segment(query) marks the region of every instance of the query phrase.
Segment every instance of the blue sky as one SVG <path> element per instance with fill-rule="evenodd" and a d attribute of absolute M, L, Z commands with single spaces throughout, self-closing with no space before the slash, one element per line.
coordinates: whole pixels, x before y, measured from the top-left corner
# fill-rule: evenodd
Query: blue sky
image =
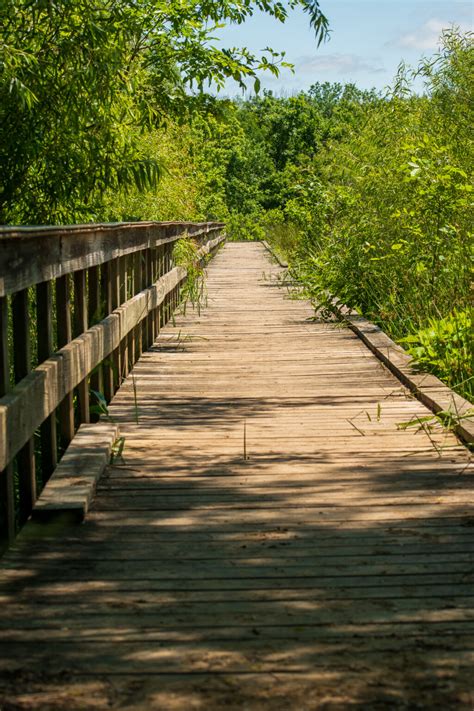
<path fill-rule="evenodd" d="M 460 26 L 463 31 L 473 30 L 474 3 L 460 0 L 342 0 L 321 0 L 320 5 L 330 21 L 331 39 L 317 48 L 306 14 L 300 11 L 292 12 L 284 25 L 265 14 L 257 13 L 242 26 L 231 26 L 219 31 L 222 44 L 226 46 L 244 46 L 257 53 L 266 46 L 286 53 L 286 60 L 295 65 L 295 75 L 284 69 L 278 78 L 262 74 L 262 86 L 279 93 L 290 94 L 310 87 L 315 81 L 352 82 L 363 88 L 375 87 L 382 90 L 391 83 L 401 61 L 416 66 L 420 57 L 435 54 L 442 29 L 454 24 Z M 225 94 L 240 94 L 240 89 L 230 84 L 226 88 Z"/>

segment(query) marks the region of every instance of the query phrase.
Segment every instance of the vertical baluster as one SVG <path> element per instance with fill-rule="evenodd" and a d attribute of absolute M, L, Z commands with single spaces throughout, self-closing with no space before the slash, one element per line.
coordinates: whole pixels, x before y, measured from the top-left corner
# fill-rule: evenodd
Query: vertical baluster
<path fill-rule="evenodd" d="M 102 319 L 100 279 L 100 270 L 99 266 L 95 266 L 88 269 L 88 321 L 91 326 L 98 322 Z M 94 370 L 90 377 L 90 390 L 99 393 L 103 393 L 103 388 L 102 365 L 99 364 Z M 97 406 L 97 397 L 92 392 L 90 402 L 92 406 Z"/>
<path fill-rule="evenodd" d="M 169 273 L 171 269 L 171 249 L 172 243 L 167 243 L 165 247 L 165 273 Z M 165 323 L 169 323 L 168 322 L 170 318 L 171 308 L 171 294 L 169 293 L 166 298 L 165 319 Z"/>
<path fill-rule="evenodd" d="M 70 287 L 69 274 L 56 279 L 56 301 L 57 331 L 58 349 L 64 346 L 70 341 L 72 336 L 71 319 Z M 73 392 L 71 391 L 65 397 L 58 408 L 59 416 L 59 426 L 62 449 L 65 449 L 74 436 L 74 419 Z"/>
<path fill-rule="evenodd" d="M 37 285 L 36 290 L 37 330 L 38 363 L 41 363 L 50 357 L 54 351 L 53 326 L 52 312 L 53 308 L 52 301 L 52 287 L 51 282 L 44 282 Z M 48 481 L 57 464 L 57 438 L 56 415 L 54 411 L 42 424 L 40 428 L 41 450 L 41 472 L 43 486 Z"/>
<path fill-rule="evenodd" d="M 138 294 L 142 289 L 141 255 L 139 251 L 134 254 L 134 274 L 135 294 Z M 143 349 L 142 336 L 142 328 L 140 322 L 135 328 L 135 363 L 140 357 Z"/>
<path fill-rule="evenodd" d="M 86 270 L 81 270 L 74 273 L 74 336 L 77 337 L 86 331 L 88 327 L 87 296 L 86 285 Z M 89 398 L 89 390 L 88 379 L 87 377 L 77 386 L 79 423 L 87 423 L 90 421 Z"/>
<path fill-rule="evenodd" d="M 0 494 L 5 524 L 0 534 L 2 538 L 7 544 L 13 540 L 15 533 L 15 501 L 14 486 L 13 465 L 11 462 L 0 474 Z M 8 304 L 7 297 L 0 297 L 0 397 L 3 397 L 10 389 L 10 370 L 8 340 Z"/>
<path fill-rule="evenodd" d="M 27 376 L 31 369 L 31 348 L 29 328 L 29 309 L 28 288 L 14 294 L 12 300 L 13 328 L 14 360 L 14 370 L 15 382 L 17 383 Z M 17 456 L 19 479 L 19 521 L 21 526 L 26 521 L 36 500 L 36 488 L 34 442 L 34 438 L 31 438 L 20 451 Z"/>
<path fill-rule="evenodd" d="M 119 282 L 120 286 L 119 291 L 119 304 L 121 305 L 127 301 L 127 281 L 128 277 L 127 268 L 127 256 L 122 256 L 119 261 Z M 121 350 L 121 379 L 125 378 L 128 374 L 129 370 L 128 361 L 128 341 L 129 343 L 128 335 L 122 338 L 120 350 Z"/>
<path fill-rule="evenodd" d="M 131 299 L 135 294 L 135 278 L 134 259 L 134 255 L 131 254 L 126 256 L 127 264 L 128 288 L 128 295 Z M 135 329 L 133 328 L 129 331 L 128 338 L 128 371 L 132 369 L 135 362 L 136 345 L 135 340 Z"/>
<path fill-rule="evenodd" d="M 147 250 L 143 250 L 139 252 L 140 258 L 141 291 L 145 290 L 147 286 Z M 142 352 L 147 349 L 148 345 L 148 320 L 147 315 L 145 310 L 141 323 L 142 345 Z"/>
<path fill-rule="evenodd" d="M 175 289 L 174 287 L 170 294 L 169 317 L 171 321 L 174 310 L 175 300 Z M 173 268 L 173 262 L 172 255 L 174 243 L 169 243 L 169 256 L 168 269 L 170 272 Z"/>
<path fill-rule="evenodd" d="M 110 262 L 101 265 L 101 297 L 103 308 L 104 317 L 108 316 L 112 310 L 112 279 Z M 103 370 L 104 392 L 105 399 L 110 402 L 113 396 L 114 390 L 114 377 L 111 356 L 109 356 L 108 362 L 103 362 Z"/>
<path fill-rule="evenodd" d="M 145 252 L 146 258 L 146 286 L 149 287 L 153 284 L 153 269 L 152 250 L 148 248 Z M 154 320 L 152 311 L 150 311 L 147 317 L 147 337 L 146 344 L 147 348 L 150 348 L 154 341 Z"/>
<path fill-rule="evenodd" d="M 158 279 L 157 266 L 157 251 L 155 247 L 151 251 L 151 270 L 152 284 L 155 284 Z M 154 309 L 151 314 L 152 322 L 152 330 L 153 344 L 157 336 L 156 321 L 156 309 Z"/>
<path fill-rule="evenodd" d="M 110 262 L 111 295 L 111 311 L 115 310 L 119 305 L 120 301 L 120 283 L 119 260 L 120 259 L 116 258 Z M 117 390 L 120 385 L 121 379 L 121 350 L 120 345 L 112 352 L 111 356 L 114 367 L 114 390 Z"/>
<path fill-rule="evenodd" d="M 165 275 L 165 260 L 166 254 L 165 256 L 166 244 L 162 244 L 160 251 L 160 266 L 159 264 L 160 272 L 160 277 Z M 159 314 L 160 330 L 164 326 L 165 322 L 166 299 L 166 295 L 160 307 L 160 316 Z"/>
<path fill-rule="evenodd" d="M 168 296 L 166 294 L 163 301 L 162 308 L 161 325 L 163 326 L 166 324 L 167 320 Z M 164 276 L 167 272 L 167 243 L 163 244 L 162 265 L 162 273 Z"/>
<path fill-rule="evenodd" d="M 158 281 L 160 277 L 160 248 L 156 247 L 153 251 L 154 257 L 153 256 L 154 266 L 154 271 L 153 275 L 154 283 Z M 153 318 L 154 316 L 154 329 L 155 339 L 159 336 L 160 320 L 160 306 L 154 310 Z"/>

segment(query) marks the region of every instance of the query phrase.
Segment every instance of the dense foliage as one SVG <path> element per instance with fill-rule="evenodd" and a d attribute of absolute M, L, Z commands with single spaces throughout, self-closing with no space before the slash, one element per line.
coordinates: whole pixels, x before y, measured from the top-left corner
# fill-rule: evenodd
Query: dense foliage
<path fill-rule="evenodd" d="M 383 96 L 348 85 L 315 84 L 308 92 L 284 99 L 267 94 L 244 101 L 220 102 L 216 114 L 195 119 L 185 128 L 173 128 L 184 139 L 180 147 L 187 159 L 168 161 L 171 171 L 163 184 L 165 191 L 133 198 L 159 209 L 132 213 L 138 216 L 169 217 L 165 204 L 178 216 L 226 219 L 231 237 L 252 239 L 267 238 L 291 261 L 293 273 L 301 280 L 313 302 L 324 306 L 330 293 L 383 326 L 386 331 L 403 344 L 421 364 L 467 396 L 473 397 L 471 304 L 472 240 L 472 186 L 471 182 L 473 103 L 472 89 L 473 51 L 471 38 L 454 32 L 445 34 L 443 52 L 421 65 L 416 72 L 426 80 L 424 96 L 411 92 L 408 72 L 401 71 L 390 94 Z M 112 215 L 117 218 L 128 216 L 129 211 Z"/>
<path fill-rule="evenodd" d="M 288 11 L 299 5 L 306 11 L 319 39 L 326 34 L 327 22 L 316 0 L 290 0 L 284 5 L 274 0 L 140 0 L 3 0 L 0 9 L 0 223 L 74 221 L 95 218 L 97 202 L 105 191 L 134 183 L 140 188 L 157 185 L 160 175 L 160 163 L 141 149 L 141 133 L 164 124 L 172 117 L 184 117 L 208 100 L 201 91 L 206 84 L 221 87 L 227 78 L 232 78 L 243 86 L 246 79 L 253 78 L 258 85 L 257 71 L 265 68 L 277 74 L 283 56 L 268 49 L 258 58 L 243 48 L 222 48 L 212 41 L 216 28 L 228 22 L 242 23 L 256 8 L 283 22 Z"/>
<path fill-rule="evenodd" d="M 343 137 L 331 140 L 315 161 L 315 169 L 322 186 L 313 214 L 318 224 L 302 238 L 296 267 L 311 294 L 324 304 L 324 294 L 330 292 L 379 323 L 397 340 L 401 340 L 420 363 L 471 398 L 474 393 L 472 366 L 473 332 L 471 325 L 472 223 L 472 181 L 473 145 L 470 131 L 473 124 L 473 47 L 468 38 L 446 35 L 444 52 L 434 61 L 424 63 L 420 70 L 427 80 L 427 96 L 409 96 L 402 75 L 393 94 L 382 101 L 365 107 L 362 121 L 351 125 Z"/>
<path fill-rule="evenodd" d="M 0 222 L 38 222 L 159 219 L 224 219 L 231 237 L 250 239 L 268 238 L 291 261 L 291 269 L 315 303 L 324 306 L 330 293 L 380 324 L 424 365 L 468 397 L 473 396 L 471 299 L 472 210 L 473 38 L 453 31 L 445 33 L 443 51 L 420 66 L 416 73 L 426 81 L 423 96 L 411 91 L 409 72 L 401 70 L 390 93 L 384 96 L 349 85 L 316 84 L 308 91 L 285 99 L 266 92 L 246 100 L 220 100 L 200 92 L 206 83 L 221 85 L 229 76 L 242 83 L 250 77 L 258 91 L 257 73 L 263 66 L 276 73 L 283 58 L 270 51 L 258 59 L 244 50 L 219 50 L 211 40 L 216 24 L 227 21 L 241 22 L 257 7 L 282 20 L 286 12 L 278 2 L 163 2 L 158 0 L 81 3 L 6 0 L 0 10 L 4 38 L 0 50 Z M 304 6 L 321 38 L 327 26 L 317 2 L 292 0 L 286 7 Z"/>

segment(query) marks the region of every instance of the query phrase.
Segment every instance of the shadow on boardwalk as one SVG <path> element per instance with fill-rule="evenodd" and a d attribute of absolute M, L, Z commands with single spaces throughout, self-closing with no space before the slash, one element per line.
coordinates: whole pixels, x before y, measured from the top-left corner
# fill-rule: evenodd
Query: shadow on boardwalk
<path fill-rule="evenodd" d="M 178 468 L 157 478 L 124 465 L 109 469 L 90 519 L 78 529 L 65 526 L 60 540 L 42 539 L 38 527 L 28 533 L 35 536 L 8 556 L 2 592 L 1 636 L 3 708 L 81 709 L 86 708 L 303 708 L 471 708 L 472 616 L 472 523 L 462 503 L 438 506 L 406 504 L 406 497 L 428 495 L 436 477 L 436 494 L 465 485 L 459 466 L 434 475 L 426 455 L 407 458 L 407 463 L 381 468 L 377 460 L 347 466 L 327 453 L 303 456 L 262 455 L 246 460 L 224 458 L 211 466 L 194 454 Z M 317 477 L 318 503 L 311 502 L 313 487 L 305 478 L 280 477 L 270 488 L 261 482 L 268 471 L 318 469 L 321 464 L 325 475 Z M 353 490 L 356 481 L 362 497 L 356 502 L 328 503 L 343 487 Z M 380 505 L 362 501 L 369 492 L 390 501 L 402 496 L 404 515 L 396 503 Z"/>
<path fill-rule="evenodd" d="M 270 266 L 260 245 L 227 246 L 209 268 L 209 308 L 200 316 L 190 314 L 160 336 L 158 346 L 144 355 L 113 401 L 111 413 L 126 438 L 125 463 L 110 468 L 101 482 L 94 507 L 83 526 L 62 525 L 61 531 L 29 526 L 3 563 L 0 590 L 0 709 L 123 709 L 173 711 L 228 709 L 275 710 L 356 709 L 472 709 L 474 522 L 469 505 L 473 477 L 466 468 L 467 453 L 450 434 L 427 434 L 396 429 L 399 422 L 427 414 L 349 331 L 307 320 L 310 305 L 283 299 L 260 275 Z"/>

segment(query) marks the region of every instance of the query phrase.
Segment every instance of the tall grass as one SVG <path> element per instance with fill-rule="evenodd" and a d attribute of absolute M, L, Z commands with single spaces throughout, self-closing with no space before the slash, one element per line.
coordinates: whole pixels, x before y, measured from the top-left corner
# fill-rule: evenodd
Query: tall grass
<path fill-rule="evenodd" d="M 324 304 L 328 291 L 378 323 L 395 339 L 401 341 L 417 361 L 468 398 L 473 398 L 473 345 L 470 313 L 472 306 L 472 187 L 470 173 L 473 157 L 473 144 L 469 127 L 473 122 L 473 45 L 470 37 L 448 32 L 444 39 L 444 49 L 434 60 L 421 66 L 418 71 L 426 80 L 426 96 L 407 95 L 407 75 L 399 76 L 394 90 L 386 100 L 368 108 L 364 126 L 347 132 L 345 139 L 331 142 L 317 159 L 324 189 L 315 208 L 319 221 L 318 229 L 309 232 L 302 241 L 294 268 L 312 298 Z"/>

